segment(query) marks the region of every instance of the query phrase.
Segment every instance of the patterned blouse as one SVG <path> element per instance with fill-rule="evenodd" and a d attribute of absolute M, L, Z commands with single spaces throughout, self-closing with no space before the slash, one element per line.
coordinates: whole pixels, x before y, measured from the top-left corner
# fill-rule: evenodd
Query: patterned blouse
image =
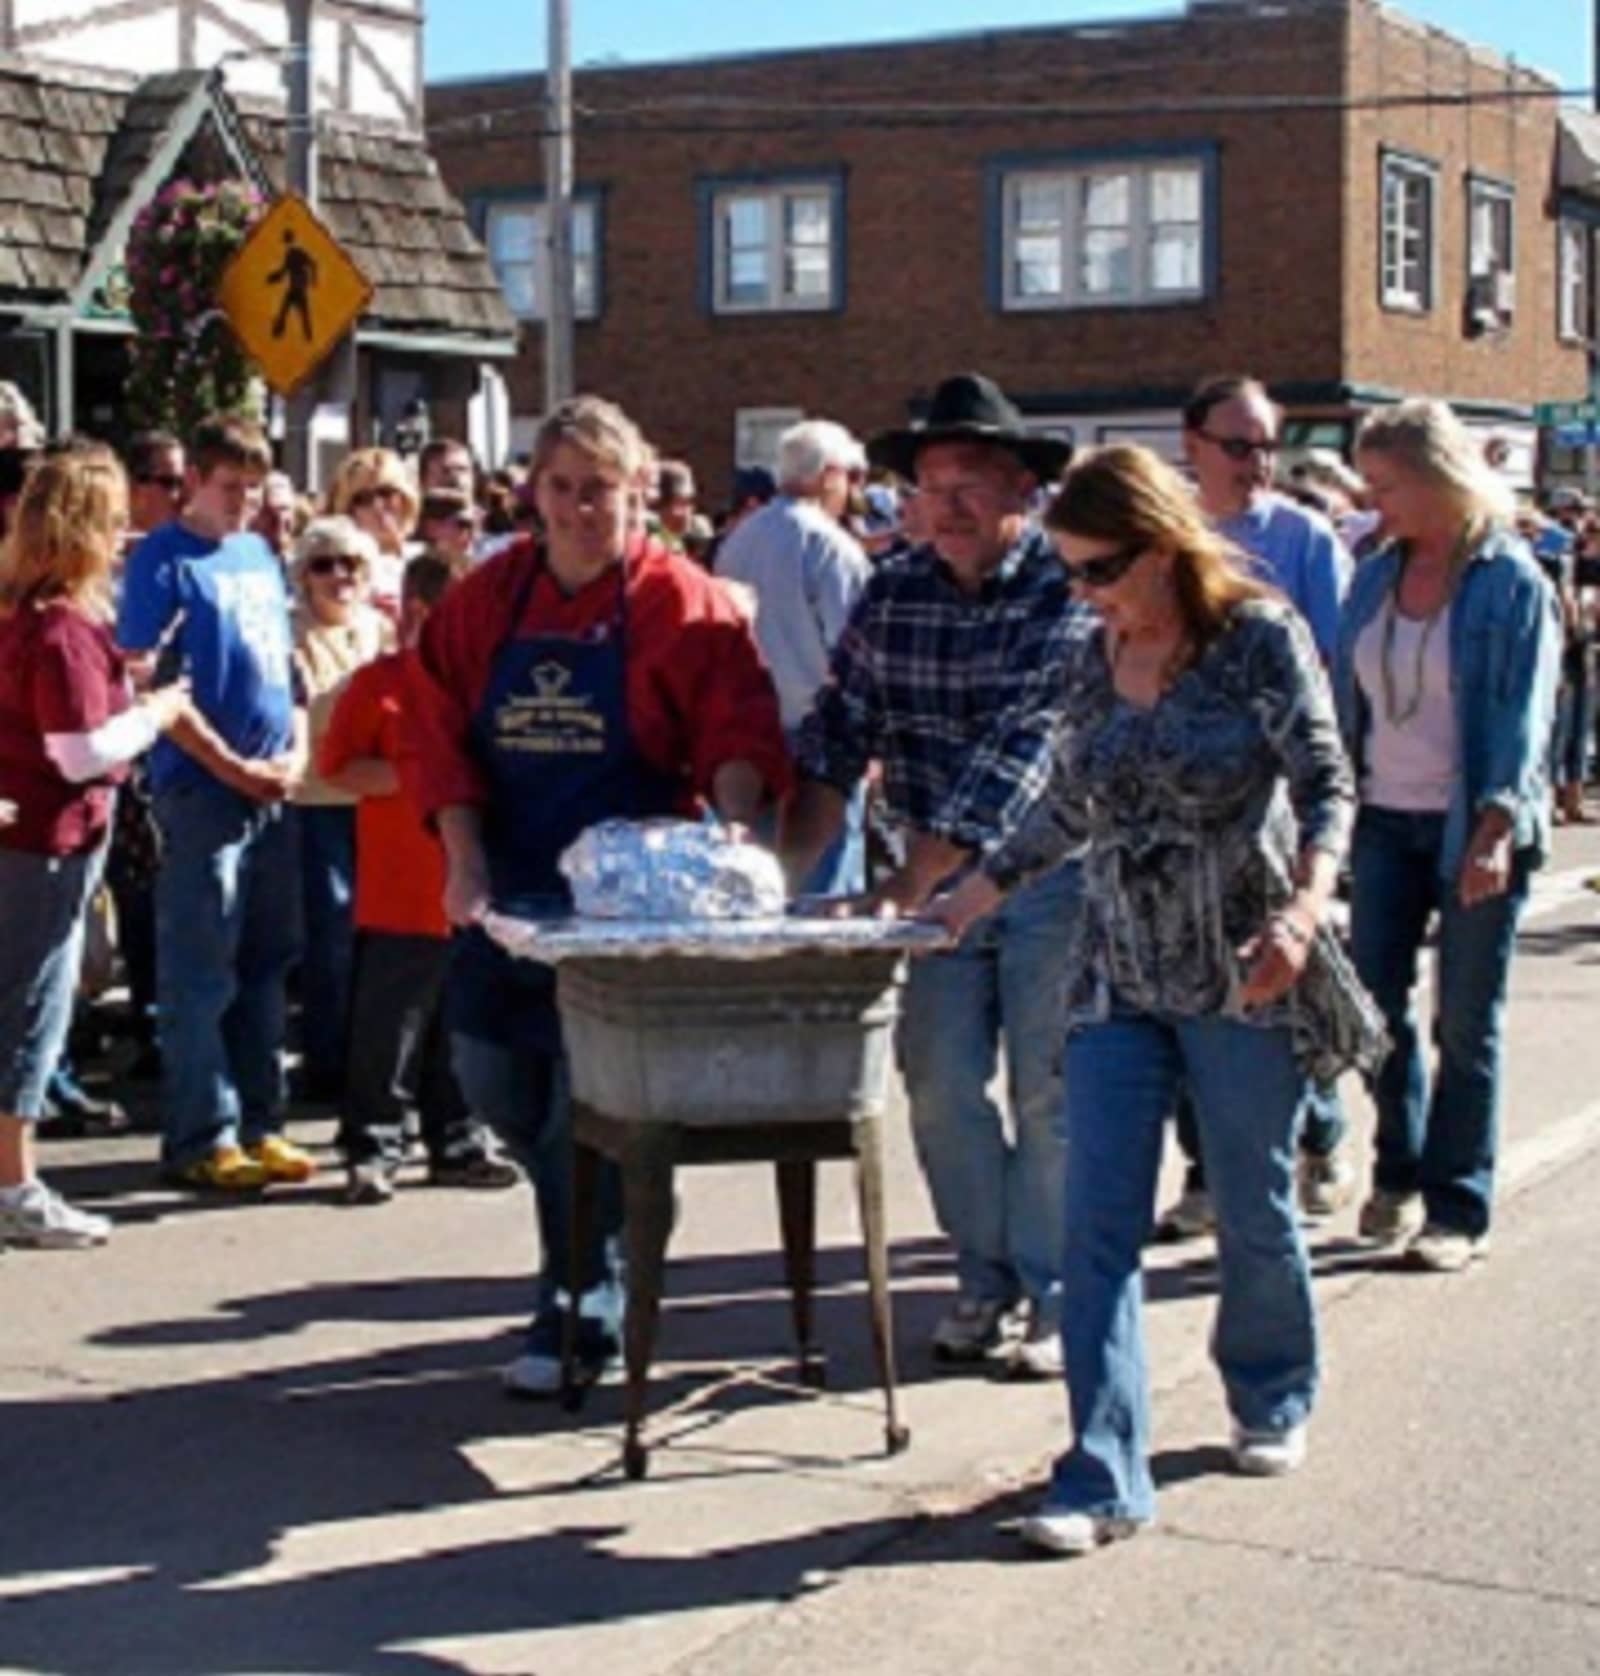
<path fill-rule="evenodd" d="M 1326 1081 L 1353 1064 L 1370 1069 L 1385 1051 L 1381 1022 L 1332 933 L 1319 932 L 1301 981 L 1279 1002 L 1246 1012 L 1238 997 L 1244 969 L 1237 952 L 1292 894 L 1299 855 L 1312 847 L 1343 857 L 1354 816 L 1354 780 L 1339 737 L 1329 686 L 1307 627 L 1287 605 L 1259 599 L 1238 606 L 1233 623 L 1148 711 L 1131 704 L 1114 690 L 1103 625 L 1079 642 L 1063 694 L 1054 776 L 1045 796 L 984 862 L 989 876 L 1004 888 L 1046 870 L 1087 841 L 1082 915 L 1072 932 L 1079 943 L 1069 964 L 1069 1025 L 1101 1022 L 1117 1009 L 1182 1017 L 1221 1015 L 1262 1027 L 1289 1027 L 1307 1074 Z"/>

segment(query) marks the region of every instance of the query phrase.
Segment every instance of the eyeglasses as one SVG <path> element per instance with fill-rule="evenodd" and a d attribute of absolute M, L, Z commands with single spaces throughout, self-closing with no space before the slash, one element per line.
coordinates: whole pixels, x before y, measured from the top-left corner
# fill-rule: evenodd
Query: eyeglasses
<path fill-rule="evenodd" d="M 1219 437 L 1202 429 L 1197 434 L 1218 448 L 1230 459 L 1242 463 L 1252 460 L 1258 454 L 1264 457 L 1270 457 L 1278 452 L 1279 444 L 1276 439 L 1257 441 L 1236 437 Z"/>
<path fill-rule="evenodd" d="M 350 505 L 355 508 L 362 508 L 380 500 L 387 502 L 404 500 L 404 491 L 391 483 L 361 490 L 352 496 Z"/>
<path fill-rule="evenodd" d="M 1143 542 L 1087 559 L 1075 564 L 1062 559 L 1062 567 L 1066 574 L 1069 584 L 1094 589 L 1110 586 L 1123 577 L 1146 552 Z"/>
<path fill-rule="evenodd" d="M 359 576 L 364 567 L 360 560 L 348 555 L 323 554 L 315 556 L 308 561 L 306 567 L 309 574 L 317 576 L 327 576 L 337 573 L 352 577 Z"/>

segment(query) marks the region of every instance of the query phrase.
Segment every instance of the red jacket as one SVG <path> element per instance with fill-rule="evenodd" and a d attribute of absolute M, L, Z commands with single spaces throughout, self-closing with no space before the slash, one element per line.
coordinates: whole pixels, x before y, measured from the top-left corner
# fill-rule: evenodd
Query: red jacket
<path fill-rule="evenodd" d="M 751 627 L 715 579 L 652 540 L 639 540 L 627 559 L 627 710 L 632 739 L 653 769 L 682 783 L 686 809 L 696 797 L 709 798 L 716 770 L 731 761 L 749 762 L 775 797 L 788 792 L 791 772 L 774 688 L 757 650 Z M 448 591 L 429 617 L 408 670 L 413 796 L 430 821 L 446 806 L 484 804 L 488 790 L 469 745 L 469 731 L 499 646 L 514 635 L 544 632 L 579 635 L 603 623 L 615 608 L 616 577 L 611 571 L 569 598 L 542 567 L 520 623 L 510 621 L 530 565 L 542 562 L 530 540 L 525 540 L 487 560 Z"/>

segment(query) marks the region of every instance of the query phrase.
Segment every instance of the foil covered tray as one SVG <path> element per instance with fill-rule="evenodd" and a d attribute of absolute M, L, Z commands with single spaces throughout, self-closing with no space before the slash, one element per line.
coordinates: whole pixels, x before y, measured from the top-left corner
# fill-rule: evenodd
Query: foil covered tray
<path fill-rule="evenodd" d="M 951 939 L 941 927 L 913 920 L 823 918 L 804 913 L 745 920 L 601 920 L 576 917 L 536 920 L 490 912 L 481 921 L 487 934 L 512 956 L 549 964 L 575 959 L 649 959 L 667 957 L 751 961 L 770 960 L 798 954 L 848 954 L 871 951 L 928 952 L 950 947 Z"/>

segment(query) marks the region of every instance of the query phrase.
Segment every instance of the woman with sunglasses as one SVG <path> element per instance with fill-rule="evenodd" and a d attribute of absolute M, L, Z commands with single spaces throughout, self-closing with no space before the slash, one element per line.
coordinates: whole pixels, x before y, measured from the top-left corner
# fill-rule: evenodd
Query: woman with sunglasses
<path fill-rule="evenodd" d="M 1562 646 L 1557 596 L 1511 527 L 1515 508 L 1505 483 L 1485 462 L 1481 445 L 1442 402 L 1410 402 L 1373 414 L 1359 433 L 1355 456 L 1392 543 L 1357 572 L 1342 626 L 1335 680 L 1340 714 L 1359 778 L 1360 804 L 1352 852 L 1352 950 L 1358 968 L 1380 1003 L 1397 1046 L 1373 1086 L 1378 1118 L 1373 1192 L 1361 1212 L 1360 1233 L 1382 1246 L 1408 1242 L 1408 1262 L 1440 1273 L 1463 1270 L 1487 1251 L 1497 1140 L 1502 1018 L 1518 917 L 1549 842 L 1548 750 Z M 1435 914 L 1438 924 L 1434 1086 L 1413 1003 L 1418 957 Z"/>
<path fill-rule="evenodd" d="M 1062 1321 L 1074 1446 L 1059 1460 L 1046 1504 L 1021 1526 L 1025 1541 L 1048 1552 L 1074 1554 L 1135 1531 L 1155 1515 L 1141 1313 L 1141 1251 L 1150 1230 L 1166 1120 L 1181 1085 L 1193 1095 L 1216 1204 L 1220 1295 L 1213 1347 L 1231 1412 L 1233 1461 L 1241 1473 L 1277 1476 L 1300 1464 L 1319 1371 L 1309 1268 L 1295 1210 L 1295 1144 L 1308 1084 L 1376 1056 L 1382 1030 L 1323 923 L 1352 818 L 1353 792 L 1326 677 L 1302 618 L 1243 569 L 1243 562 L 1208 525 L 1179 474 L 1142 448 L 1099 450 L 1073 469 L 1045 517 L 1075 592 L 1101 616 L 1067 677 L 1056 776 L 1031 811 L 934 913 L 958 931 L 1085 841 L 1084 913 L 1074 936 L 1065 1060 L 1068 1165 Z"/>
<path fill-rule="evenodd" d="M 355 797 L 332 786 L 312 768 L 294 792 L 305 950 L 301 966 L 302 1038 L 302 1094 L 316 1099 L 335 1099 L 343 1090 L 354 939 L 352 915 L 355 861 Z M 375 542 L 349 518 L 329 517 L 312 521 L 295 548 L 294 579 L 298 595 L 293 620 L 295 673 L 309 711 L 310 763 L 315 763 L 338 697 L 351 674 L 389 649 L 393 638 L 388 620 L 365 601 L 377 553 Z"/>
<path fill-rule="evenodd" d="M 405 562 L 416 552 L 412 540 L 420 508 L 420 495 L 402 459 L 392 451 L 374 447 L 355 451 L 345 457 L 328 496 L 328 511 L 334 515 L 348 517 L 374 544 L 369 585 L 371 603 L 398 624 Z"/>

